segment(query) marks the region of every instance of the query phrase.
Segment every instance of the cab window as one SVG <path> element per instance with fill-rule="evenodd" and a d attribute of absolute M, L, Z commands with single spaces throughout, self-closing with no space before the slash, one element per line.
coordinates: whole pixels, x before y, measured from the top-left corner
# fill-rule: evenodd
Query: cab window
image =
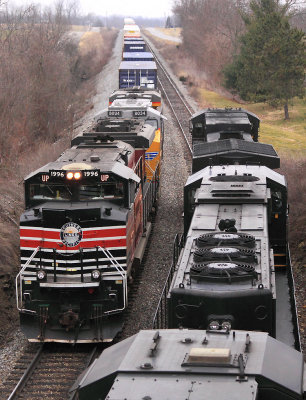
<path fill-rule="evenodd" d="M 79 189 L 79 200 L 82 201 L 92 200 L 111 199 L 124 199 L 124 186 L 122 182 L 104 182 L 106 183 L 101 183 L 93 185 L 81 185 Z"/>
<path fill-rule="evenodd" d="M 57 201 L 66 200 L 72 200 L 72 193 L 70 189 L 67 185 L 59 184 L 30 184 L 29 195 L 30 200 L 53 200 Z"/>
<path fill-rule="evenodd" d="M 158 123 L 157 119 L 147 119 L 146 122 L 157 129 L 158 129 Z"/>

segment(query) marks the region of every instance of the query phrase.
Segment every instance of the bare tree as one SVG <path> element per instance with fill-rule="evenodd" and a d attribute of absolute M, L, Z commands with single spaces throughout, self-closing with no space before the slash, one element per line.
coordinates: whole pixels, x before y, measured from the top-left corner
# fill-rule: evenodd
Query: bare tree
<path fill-rule="evenodd" d="M 215 80 L 220 79 L 220 73 L 223 67 L 239 49 L 238 38 L 244 29 L 244 24 L 240 13 L 240 9 L 247 6 L 247 2 L 243 0 L 177 0 L 174 7 L 175 14 L 181 19 L 183 43 L 184 49 L 188 51 L 191 57 L 196 60 L 199 67 Z"/>

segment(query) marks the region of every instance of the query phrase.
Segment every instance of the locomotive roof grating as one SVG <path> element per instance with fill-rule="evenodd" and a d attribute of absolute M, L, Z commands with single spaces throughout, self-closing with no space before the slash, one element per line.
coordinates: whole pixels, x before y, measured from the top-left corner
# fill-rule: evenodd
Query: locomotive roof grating
<path fill-rule="evenodd" d="M 215 153 L 227 152 L 231 150 L 240 151 L 262 155 L 274 157 L 278 157 L 278 156 L 272 145 L 255 142 L 250 142 L 239 139 L 235 139 L 231 138 L 220 141 L 207 143 L 198 143 L 194 145 L 193 150 L 193 156 L 197 157 L 205 155 L 212 155 Z"/>

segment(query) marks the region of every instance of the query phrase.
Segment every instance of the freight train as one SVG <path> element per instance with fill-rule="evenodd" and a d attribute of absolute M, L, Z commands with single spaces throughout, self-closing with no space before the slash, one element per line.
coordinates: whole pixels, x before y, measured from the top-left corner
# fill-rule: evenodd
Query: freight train
<path fill-rule="evenodd" d="M 89 129 L 74 138 L 71 143 L 71 148 L 67 150 L 56 160 L 31 173 L 24 181 L 25 195 L 25 210 L 20 219 L 20 240 L 21 268 L 16 280 L 16 297 L 22 329 L 29 341 L 78 343 L 111 341 L 123 327 L 123 314 L 128 302 L 127 293 L 128 282 L 142 258 L 151 228 L 151 215 L 156 209 L 158 200 L 163 138 L 163 116 L 161 112 L 161 97 L 159 91 L 141 87 L 134 87 L 125 92 L 121 90 L 111 94 L 109 107 L 98 114 Z"/>
<path fill-rule="evenodd" d="M 72 392 L 78 391 L 78 400 L 117 400 L 121 399 L 130 400 L 136 399 L 167 400 L 203 399 L 210 400 L 239 400 L 301 400 L 305 398 L 305 367 L 302 354 L 262 332 L 242 331 L 226 331 L 174 329 L 172 330 L 153 330 L 143 331 L 105 350 L 102 354 L 80 377 L 71 389 Z"/>
<path fill-rule="evenodd" d="M 157 67 L 152 53 L 147 51 L 147 45 L 141 36 L 139 27 L 136 25 L 132 26 L 128 25 L 124 27 L 124 39 L 122 53 L 122 61 L 119 67 L 119 88 L 121 89 L 132 88 L 139 85 L 142 88 L 157 89 Z"/>
<path fill-rule="evenodd" d="M 299 341 L 294 300 L 288 297 L 288 283 L 292 294 L 292 275 L 287 238 L 287 219 L 288 215 L 287 184 L 284 176 L 271 169 L 279 167 L 279 158 L 271 145 L 258 143 L 259 118 L 243 109 L 205 109 L 192 116 L 190 123 L 193 143 L 193 155 L 192 174 L 188 179 L 184 189 L 184 234 L 181 241 L 177 242 L 174 254 L 179 254 L 178 260 L 172 265 L 156 317 L 155 323 L 162 314 L 167 317 L 154 325 L 158 327 L 205 329 L 215 330 L 226 329 L 236 329 L 264 331 L 275 337 L 280 337 L 299 348 Z M 288 310 L 293 319 L 283 319 Z M 281 309 L 283 300 L 285 308 Z"/>

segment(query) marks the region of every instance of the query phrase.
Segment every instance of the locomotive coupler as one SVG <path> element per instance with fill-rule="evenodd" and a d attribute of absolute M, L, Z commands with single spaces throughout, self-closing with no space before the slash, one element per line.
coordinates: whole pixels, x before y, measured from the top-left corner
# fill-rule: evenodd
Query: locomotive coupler
<path fill-rule="evenodd" d="M 66 329 L 67 333 L 68 331 L 73 329 L 78 325 L 79 321 L 79 314 L 76 313 L 71 310 L 73 309 L 71 309 L 66 312 L 62 314 L 59 320 L 59 323 Z"/>

